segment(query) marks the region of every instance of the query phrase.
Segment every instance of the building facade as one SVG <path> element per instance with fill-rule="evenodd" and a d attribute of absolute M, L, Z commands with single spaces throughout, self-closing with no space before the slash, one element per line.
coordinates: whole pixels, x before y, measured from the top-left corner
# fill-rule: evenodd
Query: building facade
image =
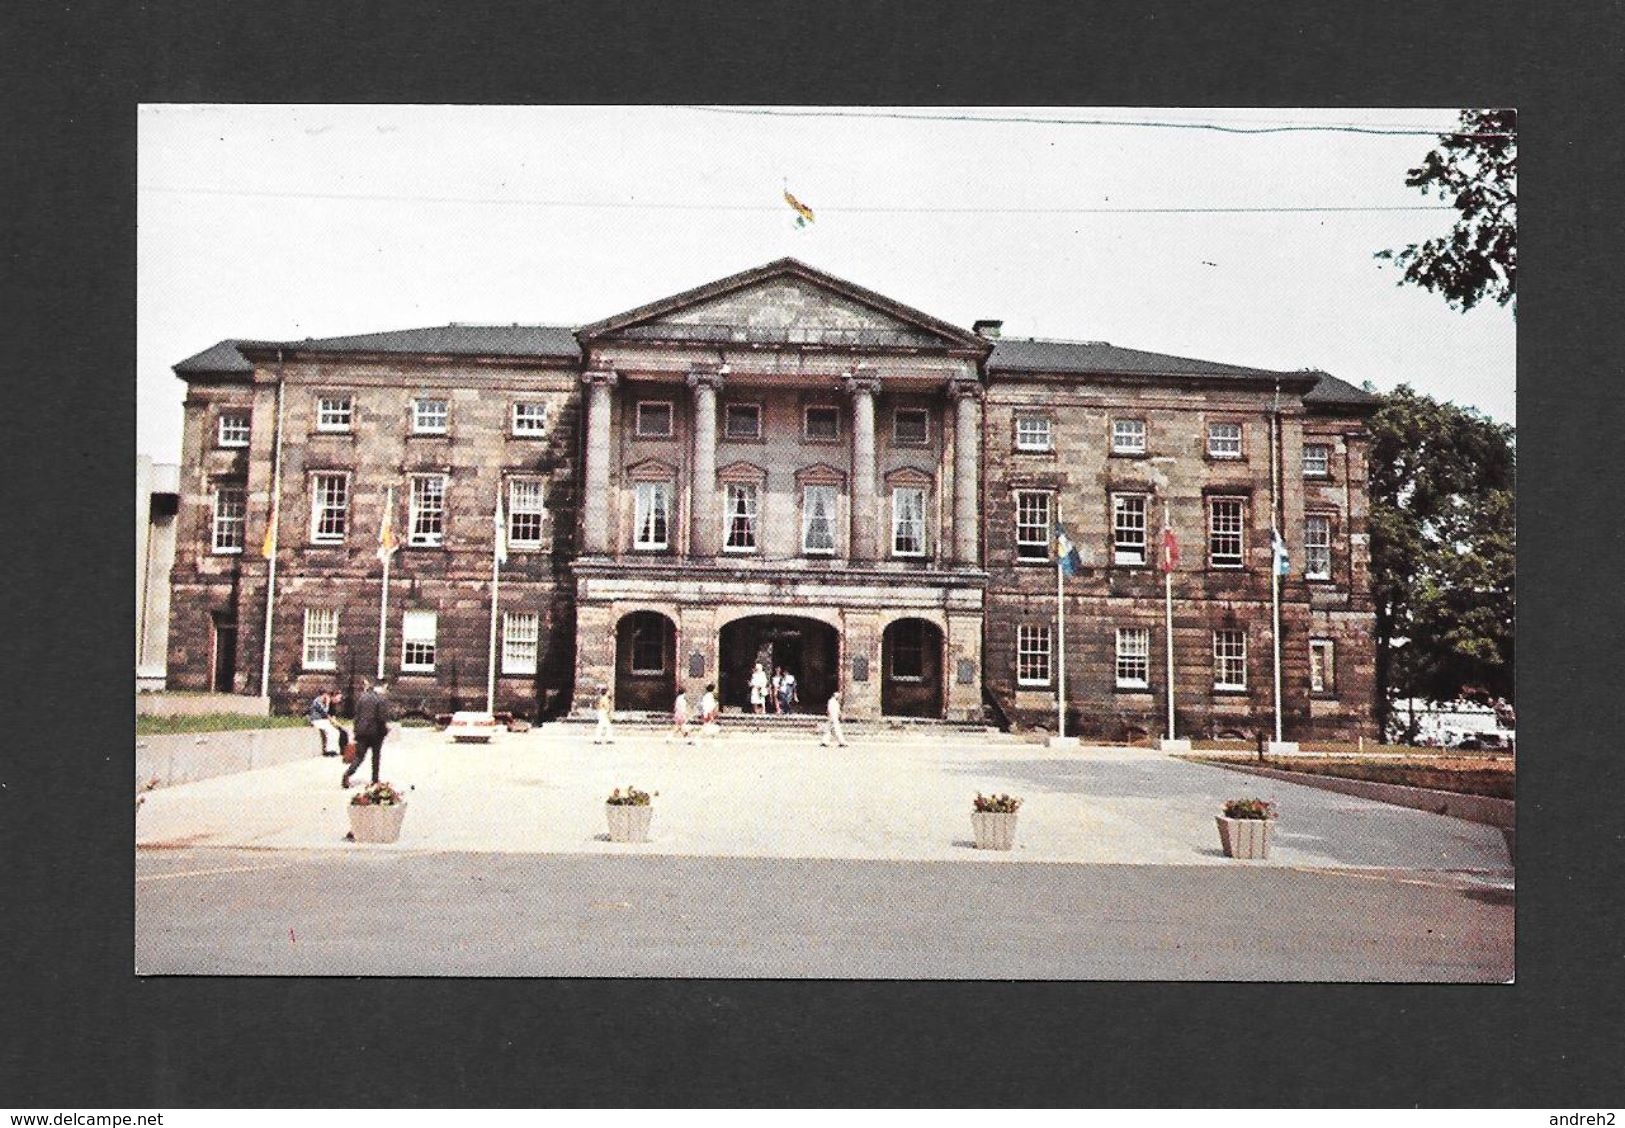
<path fill-rule="evenodd" d="M 714 683 L 725 706 L 743 706 L 755 664 L 794 671 L 808 712 L 840 690 L 847 714 L 1053 724 L 1061 667 L 1054 534 L 1060 527 L 1079 549 L 1079 568 L 1063 580 L 1068 730 L 1113 740 L 1163 732 L 1168 689 L 1161 528 L 1170 526 L 1181 557 L 1172 573 L 1174 702 L 1181 734 L 1253 733 L 1273 717 L 1272 528 L 1280 528 L 1295 566 L 1281 582 L 1282 700 L 1288 739 L 1371 734 L 1373 672 L 1365 487 L 1367 395 L 1323 373 L 1255 370 L 1086 343 L 998 339 L 994 322 L 969 332 L 788 258 L 580 328 L 455 326 L 299 342 L 225 341 L 175 366 L 188 385 L 169 639 L 170 686 L 265 694 L 286 708 L 327 685 L 350 689 L 382 668 L 410 708 L 482 707 L 493 671 L 497 708 L 545 717 L 585 705 L 606 685 L 621 709 L 660 711 Z"/>

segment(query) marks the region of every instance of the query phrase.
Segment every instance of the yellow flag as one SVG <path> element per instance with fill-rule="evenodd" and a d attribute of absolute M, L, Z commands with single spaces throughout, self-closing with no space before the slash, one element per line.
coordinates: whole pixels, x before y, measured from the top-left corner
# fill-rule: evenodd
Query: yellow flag
<path fill-rule="evenodd" d="M 797 226 L 803 226 L 814 221 L 815 217 L 813 210 L 794 197 L 786 188 L 783 193 L 785 201 L 798 213 Z"/>
<path fill-rule="evenodd" d="M 272 509 L 268 519 L 262 547 L 262 555 L 269 560 L 274 553 L 276 541 L 276 532 L 279 513 L 275 499 L 273 499 Z"/>

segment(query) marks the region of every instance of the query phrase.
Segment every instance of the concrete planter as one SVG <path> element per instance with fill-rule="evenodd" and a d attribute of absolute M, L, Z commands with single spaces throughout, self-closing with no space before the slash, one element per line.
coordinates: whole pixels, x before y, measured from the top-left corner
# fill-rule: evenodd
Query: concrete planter
<path fill-rule="evenodd" d="M 385 805 L 359 805 L 351 804 L 348 808 L 352 835 L 356 842 L 377 843 L 395 843 L 399 837 L 406 809 L 406 803 Z"/>
<path fill-rule="evenodd" d="M 1227 856 L 1242 859 L 1264 859 L 1268 857 L 1269 841 L 1274 819 L 1232 819 L 1217 815 L 1216 820 L 1224 852 Z"/>
<path fill-rule="evenodd" d="M 1018 813 L 973 812 L 971 816 L 976 848 L 1007 851 L 1012 850 L 1016 832 Z"/>
<path fill-rule="evenodd" d="M 611 841 L 622 843 L 647 843 L 652 814 L 652 805 L 636 805 L 606 804 L 605 808 Z"/>

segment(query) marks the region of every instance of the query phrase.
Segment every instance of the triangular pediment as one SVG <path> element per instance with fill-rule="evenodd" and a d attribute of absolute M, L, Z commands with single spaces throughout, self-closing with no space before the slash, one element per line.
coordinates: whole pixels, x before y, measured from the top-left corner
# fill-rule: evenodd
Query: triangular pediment
<path fill-rule="evenodd" d="M 649 304 L 582 329 L 582 340 L 718 344 L 815 345 L 828 347 L 938 349 L 985 354 L 991 346 L 976 335 L 789 258 Z"/>

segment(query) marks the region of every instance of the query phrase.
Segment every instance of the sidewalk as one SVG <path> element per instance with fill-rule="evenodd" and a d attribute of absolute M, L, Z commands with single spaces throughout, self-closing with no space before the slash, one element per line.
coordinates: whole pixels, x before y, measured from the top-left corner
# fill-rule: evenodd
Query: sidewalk
<path fill-rule="evenodd" d="M 341 761 L 320 757 L 153 791 L 135 818 L 138 847 L 200 846 L 367 852 L 466 852 L 1019 862 L 1279 866 L 1474 871 L 1511 877 L 1501 832 L 1491 827 L 1167 758 L 1154 751 L 1110 747 L 1057 751 L 1007 736 L 905 734 L 861 739 L 846 749 L 826 749 L 807 737 L 728 734 L 696 747 L 624 731 L 615 745 L 593 747 L 590 729 L 547 726 L 525 733 L 500 733 L 489 746 L 453 744 L 445 734 L 428 729 L 402 729 L 386 741 L 382 777 L 408 792 L 410 807 L 397 845 L 346 844 L 348 793 L 340 790 Z M 1273 799 L 1281 812 L 1268 862 L 1238 863 L 1222 857 L 1214 819 L 1224 800 L 1245 795 Z M 971 846 L 970 801 L 976 792 L 1008 792 L 1024 797 L 1015 851 L 977 851 Z M 609 844 L 602 802 L 612 788 L 630 785 L 656 794 L 649 844 Z"/>

